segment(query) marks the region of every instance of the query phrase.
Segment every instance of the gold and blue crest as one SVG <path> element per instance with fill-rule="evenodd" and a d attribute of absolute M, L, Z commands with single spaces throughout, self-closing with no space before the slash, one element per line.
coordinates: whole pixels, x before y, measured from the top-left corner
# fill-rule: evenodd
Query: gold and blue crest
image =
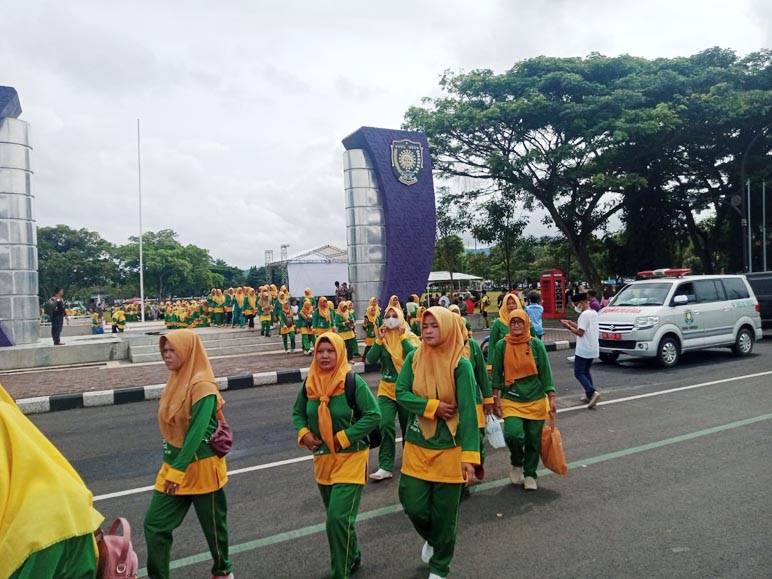
<path fill-rule="evenodd" d="M 408 186 L 412 185 L 418 182 L 421 177 L 424 165 L 423 158 L 423 149 L 421 143 L 408 139 L 392 140 L 391 147 L 391 162 L 394 174 L 398 181 Z"/>

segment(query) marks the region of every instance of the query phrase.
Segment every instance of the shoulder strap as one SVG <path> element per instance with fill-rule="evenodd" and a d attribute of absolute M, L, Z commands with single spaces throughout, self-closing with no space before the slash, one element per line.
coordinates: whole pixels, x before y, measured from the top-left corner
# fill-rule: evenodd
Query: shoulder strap
<path fill-rule="evenodd" d="M 356 373 L 352 370 L 347 373 L 344 386 L 346 399 L 349 406 L 354 412 L 356 417 L 359 418 L 360 413 L 356 403 Z"/>

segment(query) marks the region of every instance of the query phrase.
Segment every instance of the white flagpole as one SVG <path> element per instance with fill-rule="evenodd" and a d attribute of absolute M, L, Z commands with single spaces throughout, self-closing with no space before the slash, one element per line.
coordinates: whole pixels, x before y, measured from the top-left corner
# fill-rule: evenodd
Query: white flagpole
<path fill-rule="evenodd" d="M 138 190 L 139 212 L 139 275 L 140 279 L 141 321 L 145 323 L 145 309 L 144 286 L 143 255 L 143 233 L 142 210 L 141 166 L 140 137 L 140 119 L 137 119 L 137 143 L 138 165 Z"/>

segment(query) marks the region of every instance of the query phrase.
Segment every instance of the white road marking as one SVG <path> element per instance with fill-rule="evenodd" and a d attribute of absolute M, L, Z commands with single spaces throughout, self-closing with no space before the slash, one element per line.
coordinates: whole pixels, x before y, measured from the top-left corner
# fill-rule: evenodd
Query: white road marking
<path fill-rule="evenodd" d="M 757 373 L 723 379 L 648 393 L 599 402 L 597 406 L 614 404 L 663 395 L 738 381 L 772 375 L 772 371 Z M 264 470 L 313 460 L 313 454 L 247 467 L 228 471 L 229 476 Z M 154 486 L 146 486 L 95 496 L 93 501 L 99 501 L 152 491 Z M 581 405 L 557 409 L 559 413 L 586 409 L 586 405 Z M 403 438 L 397 438 L 395 442 L 401 442 Z"/>

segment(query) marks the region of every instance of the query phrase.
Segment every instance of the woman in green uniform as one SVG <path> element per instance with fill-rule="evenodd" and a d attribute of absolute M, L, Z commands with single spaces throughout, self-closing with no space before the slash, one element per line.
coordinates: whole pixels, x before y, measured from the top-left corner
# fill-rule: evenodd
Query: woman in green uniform
<path fill-rule="evenodd" d="M 326 297 L 320 297 L 317 304 L 313 319 L 313 327 L 316 338 L 325 332 L 330 331 L 334 328 L 334 321 L 332 304 L 328 301 Z"/>
<path fill-rule="evenodd" d="M 242 314 L 247 323 L 249 333 L 255 331 L 254 319 L 257 312 L 257 297 L 254 288 L 249 288 L 244 299 Z"/>
<path fill-rule="evenodd" d="M 530 335 L 530 319 L 524 310 L 515 310 L 510 313 L 509 321 L 510 333 L 496 345 L 493 358 L 493 387 L 495 394 L 495 413 L 504 419 L 504 438 L 510 450 L 511 463 L 510 480 L 515 485 L 524 484 L 525 490 L 537 490 L 537 471 L 540 455 L 541 437 L 544 421 L 556 412 L 556 393 L 546 348 L 540 340 Z"/>
<path fill-rule="evenodd" d="M 423 306 L 419 306 L 417 311 L 416 316 L 412 322 L 410 328 L 413 333 L 420 338 L 421 334 L 421 326 L 424 314 L 427 309 Z"/>
<path fill-rule="evenodd" d="M 499 312 L 499 316 L 493 323 L 489 334 L 487 367 L 488 371 L 492 371 L 493 352 L 497 343 L 509 333 L 509 312 L 522 309 L 519 299 L 516 295 L 509 293 L 504 296 Z"/>
<path fill-rule="evenodd" d="M 292 422 L 298 434 L 298 444 L 313 453 L 314 473 L 327 514 L 326 529 L 330 553 L 332 579 L 346 579 L 361 566 L 361 554 L 358 546 L 355 528 L 362 488 L 365 483 L 369 450 L 367 435 L 378 425 L 380 418 L 378 405 L 365 381 L 357 375 L 353 376 L 355 389 L 354 398 L 361 418 L 356 420 L 345 393 L 345 384 L 351 368 L 347 361 L 344 341 L 337 335 L 329 331 L 319 337 L 308 376 L 299 393 L 292 412 Z"/>
<path fill-rule="evenodd" d="M 0 385 L 0 487 L 0 577 L 14 579 L 96 579 L 98 557 L 94 533 L 105 518 L 93 508 L 93 497 L 81 478 L 65 458 L 21 411 L 7 392 Z"/>
<path fill-rule="evenodd" d="M 352 362 L 357 353 L 358 346 L 354 330 L 356 324 L 351 322 L 348 301 L 341 301 L 336 309 L 334 318 L 335 326 L 335 331 L 344 341 L 346 348 L 348 361 Z"/>
<path fill-rule="evenodd" d="M 214 302 L 214 308 L 210 307 L 211 319 L 211 323 L 216 327 L 224 327 L 225 311 L 225 305 L 226 299 L 221 289 L 217 288 L 215 291 Z"/>
<path fill-rule="evenodd" d="M 407 319 L 408 323 L 412 325 L 412 323 L 416 317 L 418 312 L 418 309 L 420 305 L 419 300 L 419 296 L 416 294 L 412 294 L 409 300 L 406 305 L 407 313 Z"/>
<path fill-rule="evenodd" d="M 465 485 L 472 484 L 475 466 L 480 465 L 480 443 L 476 410 L 475 381 L 471 364 L 463 355 L 464 341 L 460 326 L 451 312 L 441 307 L 431 307 L 424 315 L 422 331 L 423 342 L 420 348 L 408 355 L 396 384 L 397 401 L 409 414 L 399 488 L 400 503 L 424 542 L 420 557 L 430 568 L 429 579 L 447 578 L 455 546 L 459 506 Z"/>
<path fill-rule="evenodd" d="M 316 308 L 317 301 L 313 294 L 312 290 L 309 288 L 304 289 L 304 294 L 303 299 L 306 300 L 306 299 L 311 301 L 313 307 Z"/>
<path fill-rule="evenodd" d="M 298 314 L 302 344 L 303 353 L 310 356 L 313 350 L 315 338 L 313 327 L 313 320 L 315 312 L 313 305 L 310 299 L 304 298 L 303 307 L 300 309 Z"/>
<path fill-rule="evenodd" d="M 192 503 L 212 555 L 212 579 L 232 578 L 228 549 L 227 505 L 224 487 L 228 480 L 226 460 L 217 456 L 207 442 L 217 427 L 224 401 L 220 395 L 204 346 L 197 334 L 187 329 L 161 336 L 160 347 L 164 362 L 170 374 L 159 404 L 158 421 L 163 440 L 163 462 L 155 482 L 154 491 L 143 522 L 147 549 L 147 571 L 150 579 L 168 579 L 170 575 L 170 557 L 174 530 L 180 527 Z"/>
<path fill-rule="evenodd" d="M 225 327 L 230 328 L 232 325 L 233 320 L 234 300 L 234 292 L 233 288 L 229 288 L 224 294 L 225 301 L 224 303 L 225 315 L 225 319 L 224 323 Z"/>
<path fill-rule="evenodd" d="M 362 361 L 365 362 L 368 353 L 374 343 L 377 336 L 377 329 L 381 326 L 382 322 L 380 315 L 381 311 L 376 297 L 370 297 L 363 321 L 363 329 L 365 333 L 365 349 L 363 354 Z"/>
<path fill-rule="evenodd" d="M 257 304 L 257 313 L 261 327 L 261 336 L 270 337 L 271 328 L 273 324 L 274 306 L 274 300 L 272 297 L 269 289 L 263 288 L 260 294 L 260 298 Z"/>
<path fill-rule="evenodd" d="M 294 315 L 290 306 L 289 302 L 285 301 L 280 312 L 280 334 L 282 338 L 285 353 L 295 352 L 296 346 L 296 328 L 294 319 Z"/>
<path fill-rule="evenodd" d="M 386 308 L 383 320 L 377 331 L 377 339 L 367 355 L 367 362 L 372 364 L 381 363 L 382 374 L 378 389 L 378 400 L 381 411 L 381 421 L 380 428 L 382 440 L 379 449 L 379 458 L 378 469 L 370 475 L 371 480 L 380 481 L 392 478 L 396 451 L 396 440 L 395 417 L 399 420 L 401 434 L 404 438 L 408 415 L 408 411 L 397 404 L 395 387 L 397 379 L 407 355 L 420 345 L 418 339 L 407 328 L 401 308 L 391 305 Z"/>
<path fill-rule="evenodd" d="M 233 305 L 233 316 L 232 327 L 237 327 L 244 328 L 245 320 L 242 313 L 244 308 L 245 296 L 244 289 L 241 287 L 237 287 L 234 292 Z"/>

